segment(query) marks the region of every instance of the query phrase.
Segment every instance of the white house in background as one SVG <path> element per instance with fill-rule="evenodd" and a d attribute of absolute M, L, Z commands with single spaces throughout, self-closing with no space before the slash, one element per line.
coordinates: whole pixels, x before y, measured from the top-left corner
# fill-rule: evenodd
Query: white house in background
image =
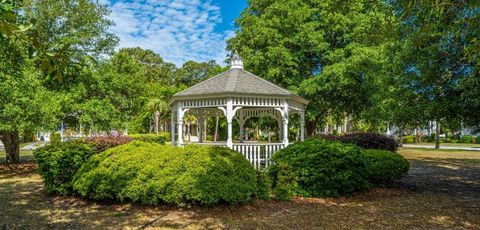
<path fill-rule="evenodd" d="M 238 55 L 233 55 L 231 62 L 231 66 L 229 70 L 195 85 L 174 95 L 169 103 L 171 110 L 171 125 L 172 145 L 184 146 L 184 114 L 190 114 L 197 118 L 198 124 L 201 128 L 208 117 L 225 116 L 227 120 L 227 142 L 205 142 L 205 136 L 203 132 L 199 132 L 197 144 L 222 145 L 240 152 L 257 167 L 268 166 L 272 154 L 288 145 L 289 141 L 288 137 L 289 115 L 296 113 L 300 115 L 301 121 L 300 141 L 304 139 L 304 118 L 305 106 L 309 101 L 289 91 L 244 70 L 243 63 Z M 270 116 L 277 119 L 280 131 L 280 142 L 274 143 L 245 142 L 243 133 L 245 121 L 251 117 Z M 239 142 L 233 142 L 232 123 L 235 119 L 240 128 Z"/>

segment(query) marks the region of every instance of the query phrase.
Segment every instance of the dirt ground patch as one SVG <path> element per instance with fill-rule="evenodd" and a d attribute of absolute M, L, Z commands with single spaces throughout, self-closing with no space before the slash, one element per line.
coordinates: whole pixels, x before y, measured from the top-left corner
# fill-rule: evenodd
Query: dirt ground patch
<path fill-rule="evenodd" d="M 159 228 L 210 229 L 226 228 L 239 229 L 307 229 L 330 228 L 338 229 L 365 228 L 391 228 L 395 229 L 416 228 L 441 228 L 480 229 L 480 154 L 445 151 L 427 151 L 401 149 L 400 153 L 407 157 L 411 163 L 411 169 L 408 175 L 392 187 L 376 189 L 349 197 L 320 199 L 316 198 L 297 198 L 291 202 L 255 201 L 245 205 L 232 207 L 190 207 L 180 208 L 161 206 L 156 207 L 139 205 L 91 202 L 78 198 L 67 198 L 43 194 L 41 177 L 35 172 L 35 165 L 31 163 L 23 163 L 13 171 L 4 165 L 0 166 L 0 229 L 49 229 L 53 228 L 84 229 L 98 228 L 107 229 L 155 229 Z"/>

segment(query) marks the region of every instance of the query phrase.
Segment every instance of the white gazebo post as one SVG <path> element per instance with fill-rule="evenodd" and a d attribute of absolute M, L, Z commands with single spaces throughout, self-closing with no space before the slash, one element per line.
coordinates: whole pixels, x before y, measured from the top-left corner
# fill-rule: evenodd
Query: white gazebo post
<path fill-rule="evenodd" d="M 199 143 L 203 143 L 203 132 L 204 126 L 203 128 L 204 120 L 205 116 L 203 114 L 199 114 L 201 115 L 198 115 L 197 120 L 198 118 L 198 129 L 199 131 L 197 135 L 198 137 L 198 141 Z"/>
<path fill-rule="evenodd" d="M 289 106 L 288 104 L 285 100 L 284 102 L 282 115 L 283 117 L 282 122 L 283 120 L 283 144 L 286 146 L 288 146 L 289 142 L 288 137 L 288 124 Z"/>
<path fill-rule="evenodd" d="M 305 112 L 303 109 L 300 114 L 300 141 L 304 141 L 305 133 Z"/>
<path fill-rule="evenodd" d="M 176 130 L 175 124 L 176 126 L 175 122 L 174 117 L 175 119 L 174 115 L 174 111 L 172 108 L 171 117 L 171 127 L 170 125 L 171 132 L 171 145 L 174 146 L 175 144 L 175 128 Z"/>
<path fill-rule="evenodd" d="M 279 135 L 279 139 L 278 140 L 283 142 L 283 115 L 280 115 L 281 116 L 277 117 L 277 121 L 279 130 L 278 135 Z M 284 112 L 280 113 L 282 114 Z"/>
<path fill-rule="evenodd" d="M 177 125 L 178 137 L 177 144 L 178 146 L 182 146 L 183 144 L 183 118 L 186 111 L 188 111 L 188 109 L 184 109 L 180 106 L 178 106 L 177 111 Z"/>

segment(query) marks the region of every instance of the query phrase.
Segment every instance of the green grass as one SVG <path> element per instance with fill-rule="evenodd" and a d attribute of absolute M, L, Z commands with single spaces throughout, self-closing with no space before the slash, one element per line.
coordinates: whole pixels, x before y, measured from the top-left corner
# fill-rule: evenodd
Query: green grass
<path fill-rule="evenodd" d="M 480 144 L 462 143 L 440 143 L 440 147 L 444 146 L 453 147 L 467 147 L 480 148 Z M 425 142 L 423 142 L 418 144 L 414 143 L 404 143 L 410 145 L 427 146 L 435 146 L 435 143 Z"/>
<path fill-rule="evenodd" d="M 34 152 L 31 150 L 20 150 L 20 160 L 23 161 L 28 161 L 33 160 L 33 156 L 32 152 Z M 3 150 L 1 150 L 0 153 L 0 163 L 1 163 L 5 162 L 6 158 L 6 152 Z"/>

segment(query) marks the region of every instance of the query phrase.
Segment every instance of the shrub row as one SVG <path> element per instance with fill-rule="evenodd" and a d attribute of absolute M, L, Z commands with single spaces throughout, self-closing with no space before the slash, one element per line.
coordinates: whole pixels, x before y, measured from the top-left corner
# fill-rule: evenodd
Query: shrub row
<path fill-rule="evenodd" d="M 133 142 L 131 143 L 113 148 L 91 158 L 78 172 L 73 179 L 74 189 L 82 196 L 96 200 L 116 200 L 138 202 L 146 204 L 156 204 L 163 203 L 181 205 L 188 203 L 196 203 L 206 205 L 218 203 L 224 203 L 233 204 L 246 202 L 253 197 L 268 197 L 264 177 L 257 175 L 255 170 L 247 160 L 239 153 L 227 148 L 208 146 L 188 146 L 182 148 L 154 143 Z"/>
<path fill-rule="evenodd" d="M 480 136 L 475 137 L 471 135 L 464 135 L 460 137 L 453 137 L 441 138 L 440 141 L 442 143 L 480 143 Z M 429 136 L 422 136 L 421 139 L 422 142 L 435 142 L 436 140 L 435 138 L 435 134 L 433 134 Z M 403 142 L 406 143 L 415 143 L 415 136 L 411 135 L 407 136 L 403 136 Z"/>
<path fill-rule="evenodd" d="M 84 140 L 87 142 L 68 142 L 51 145 L 38 149 L 34 153 L 39 166 L 40 173 L 44 179 L 46 191 L 63 195 L 78 194 L 93 200 L 116 200 L 137 202 L 147 204 L 158 204 L 163 203 L 181 205 L 192 203 L 207 205 L 219 203 L 237 204 L 245 202 L 254 197 L 261 198 L 268 198 L 271 187 L 277 199 L 286 200 L 293 196 L 332 196 L 347 195 L 383 183 L 389 183 L 404 176 L 408 172 L 409 164 L 401 155 L 386 150 L 366 150 L 354 145 L 319 138 L 293 144 L 275 154 L 272 159 L 274 163 L 268 170 L 269 178 L 262 173 L 258 173 L 242 155 L 230 149 L 211 146 L 188 146 L 181 148 L 150 142 L 131 141 L 128 137 L 101 137 Z M 103 153 L 94 154 L 106 149 Z"/>
<path fill-rule="evenodd" d="M 403 139 L 403 143 L 407 144 L 410 143 L 415 143 L 415 138 L 416 140 L 415 136 L 411 135 L 407 136 L 404 136 Z"/>
<path fill-rule="evenodd" d="M 249 162 L 239 153 L 227 148 L 210 146 L 189 146 L 182 148 L 150 142 L 143 142 L 135 141 L 125 144 L 130 139 L 123 137 L 107 137 L 90 138 L 82 142 L 67 142 L 48 145 L 35 151 L 34 155 L 39 167 L 39 172 L 44 179 L 45 189 L 48 193 L 54 193 L 62 195 L 79 194 L 90 199 L 99 200 L 116 200 L 137 202 L 147 204 L 156 204 L 163 203 L 181 205 L 188 203 L 196 203 L 206 205 L 221 203 L 235 204 L 245 202 L 254 197 L 265 199 L 269 197 L 269 178 L 262 173 L 258 173 Z M 100 154 L 94 154 L 104 148 L 109 148 Z"/>
<path fill-rule="evenodd" d="M 345 144 L 335 141 L 331 141 L 320 138 L 307 140 L 303 142 L 293 144 L 275 154 L 272 159 L 274 163 L 269 169 L 269 174 L 272 180 L 272 185 L 275 195 L 278 199 L 287 200 L 292 196 L 296 195 L 301 196 L 333 196 L 346 195 L 354 193 L 382 183 L 389 183 L 404 176 L 407 172 L 410 164 L 400 155 L 393 152 L 382 150 L 364 150 L 353 144 Z"/>
<path fill-rule="evenodd" d="M 166 141 L 170 141 L 171 138 L 169 133 L 165 132 L 161 132 L 163 133 L 155 134 L 131 134 L 128 136 L 132 138 L 135 140 L 145 142 L 151 142 L 155 143 L 164 144 Z"/>
<path fill-rule="evenodd" d="M 43 147 L 35 150 L 33 154 L 38 166 L 38 170 L 44 181 L 45 189 L 47 193 L 53 193 L 63 195 L 68 195 L 73 193 L 73 188 L 71 183 L 73 176 L 84 162 L 86 162 L 90 157 L 107 149 L 113 147 L 131 142 L 133 139 L 127 136 L 113 135 L 103 136 L 90 137 L 83 140 L 66 142 L 62 142 L 58 139 Z"/>
<path fill-rule="evenodd" d="M 388 137 L 384 135 L 373 133 L 355 133 L 351 134 L 348 134 L 340 136 L 333 135 L 327 134 L 318 135 L 318 137 L 328 140 L 333 141 L 340 141 L 338 142 L 353 144 L 366 149 L 378 149 L 391 151 L 395 152 L 398 148 L 398 143 L 392 138 Z"/>
<path fill-rule="evenodd" d="M 44 147 L 36 149 L 33 154 L 39 168 L 39 173 L 44 179 L 45 189 L 47 193 L 54 193 L 62 195 L 68 195 L 74 193 L 71 182 L 74 175 L 83 163 L 87 161 L 93 155 L 104 151 L 113 147 L 129 143 L 135 139 L 129 136 L 113 135 L 89 137 L 81 141 L 60 142 L 60 134 L 56 133 L 52 133 L 52 142 Z M 163 143 L 168 133 L 162 133 L 162 135 L 150 134 L 143 134 L 133 135 L 138 139 L 152 142 Z"/>
<path fill-rule="evenodd" d="M 108 135 L 106 136 L 99 136 L 89 137 L 85 139 L 85 142 L 92 145 L 97 153 L 99 153 L 116 146 L 126 144 L 134 140 L 133 139 L 133 138 L 127 136 L 117 135 Z"/>

